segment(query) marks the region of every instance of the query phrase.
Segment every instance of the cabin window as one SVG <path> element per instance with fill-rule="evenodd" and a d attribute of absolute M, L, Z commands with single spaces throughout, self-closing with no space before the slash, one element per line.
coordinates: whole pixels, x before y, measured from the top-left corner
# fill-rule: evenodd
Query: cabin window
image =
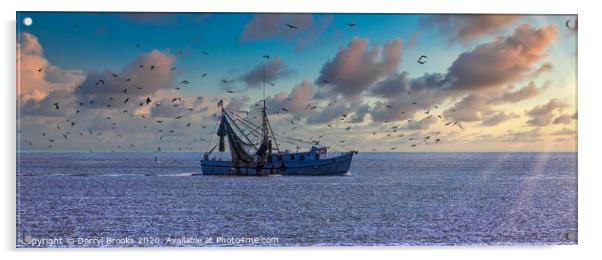
<path fill-rule="evenodd" d="M 290 160 L 295 160 L 295 155 L 293 154 L 290 155 Z"/>
<path fill-rule="evenodd" d="M 305 155 L 301 155 L 300 157 L 300 161 L 304 161 L 305 159 Z"/>

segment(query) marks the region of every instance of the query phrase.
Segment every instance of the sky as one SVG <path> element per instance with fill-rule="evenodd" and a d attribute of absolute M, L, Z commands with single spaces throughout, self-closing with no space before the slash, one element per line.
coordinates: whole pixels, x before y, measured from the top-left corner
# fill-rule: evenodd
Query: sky
<path fill-rule="evenodd" d="M 295 150 L 298 144 L 286 143 L 290 138 L 317 141 L 334 149 L 350 149 L 362 151 L 477 152 L 516 151 L 576 152 L 577 127 L 576 94 L 577 34 L 576 15 L 469 15 L 413 14 L 153 13 L 33 12 L 17 12 L 17 121 L 18 151 L 205 151 L 214 145 L 219 99 L 228 110 L 249 112 L 249 119 L 254 119 L 261 99 L 265 68 L 267 110 L 277 139 L 285 149 Z"/>

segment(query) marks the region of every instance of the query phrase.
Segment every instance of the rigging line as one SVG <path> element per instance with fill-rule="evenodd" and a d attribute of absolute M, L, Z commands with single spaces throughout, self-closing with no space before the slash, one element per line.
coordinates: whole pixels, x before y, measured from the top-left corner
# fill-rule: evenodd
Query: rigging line
<path fill-rule="evenodd" d="M 255 147 L 254 143 L 250 140 L 246 134 L 244 134 L 244 133 L 236 123 L 224 109 L 224 115 L 225 113 L 226 117 L 232 121 L 234 126 L 240 131 L 247 140 L 251 146 L 253 146 L 254 149 L 257 150 L 257 147 Z"/>
<path fill-rule="evenodd" d="M 266 119 L 269 131 L 271 134 L 275 144 L 276 148 L 277 151 L 280 152 L 279 146 L 273 131 L 271 125 L 271 124 L 268 119 L 267 121 Z M 267 114 L 266 117 L 267 119 Z M 265 111 L 264 112 L 265 114 Z"/>
<path fill-rule="evenodd" d="M 215 133 L 217 132 L 217 128 L 220 122 L 221 118 L 222 117 L 218 117 L 216 121 L 216 123 L 214 127 L 212 132 L 210 133 Z M 206 151 L 208 151 L 210 146 L 211 146 L 214 136 L 213 134 L 210 134 L 211 138 L 210 136 L 209 141 L 207 144 L 207 148 Z"/>
<path fill-rule="evenodd" d="M 239 122 L 243 124 L 253 132 L 248 133 L 250 134 L 248 135 L 253 135 L 253 138 L 260 138 L 260 134 L 257 130 L 252 128 L 252 126 L 248 126 L 247 124 L 249 123 L 242 121 Z M 243 133 L 244 135 L 244 132 Z"/>
<path fill-rule="evenodd" d="M 261 128 L 260 127 L 256 125 L 252 122 L 238 115 L 234 114 L 240 121 L 246 125 L 257 134 L 260 135 L 262 134 L 257 130 Z"/>
<path fill-rule="evenodd" d="M 286 120 L 293 123 L 300 127 L 300 129 L 306 130 L 307 131 L 314 135 L 320 136 L 320 134 L 308 129 L 304 127 L 300 124 L 296 124 L 294 121 L 283 117 L 278 114 L 275 114 L 278 116 L 285 120 Z M 328 139 L 328 138 L 323 137 L 321 138 L 329 142 L 334 146 L 336 146 L 346 151 L 350 151 L 350 150 L 340 145 L 333 141 Z"/>

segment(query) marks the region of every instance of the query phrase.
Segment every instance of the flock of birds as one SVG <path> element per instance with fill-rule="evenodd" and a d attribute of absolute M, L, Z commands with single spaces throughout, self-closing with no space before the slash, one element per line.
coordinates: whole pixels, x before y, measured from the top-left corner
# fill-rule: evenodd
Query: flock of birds
<path fill-rule="evenodd" d="M 97 102 L 103 102 L 102 100 L 78 101 L 78 106 L 70 117 L 66 120 L 64 125 L 57 124 L 55 133 L 40 132 L 41 136 L 47 141 L 47 148 L 52 149 L 55 143 L 61 139 L 68 141 L 73 135 L 78 135 L 82 138 L 91 138 L 100 143 L 104 142 L 102 130 L 90 128 L 80 128 L 75 116 L 88 105 L 93 106 Z M 118 130 L 121 122 L 117 122 L 110 113 L 116 113 L 115 108 L 118 101 L 125 105 L 135 100 L 127 94 L 132 92 L 131 89 L 142 90 L 141 86 L 132 86 L 121 90 L 121 96 L 111 96 L 104 100 L 104 105 L 109 112 L 105 117 L 111 124 L 111 130 Z M 155 130 L 158 135 L 159 142 L 171 142 L 165 137 L 173 136 L 178 130 L 177 128 L 165 129 L 161 126 L 166 124 L 166 119 L 154 119 L 148 118 L 144 114 L 136 115 L 131 111 L 124 109 L 120 113 L 132 118 L 138 117 L 144 121 L 143 128 L 149 128 L 155 125 Z M 177 148 L 181 150 L 191 150 L 195 143 L 208 141 L 202 136 L 193 138 Z M 154 102 L 150 96 L 139 100 L 138 106 L 161 106 L 161 102 Z M 384 133 L 384 137 L 392 137 L 397 131 L 403 129 L 398 125 L 391 125 Z M 428 144 L 431 139 L 434 144 L 442 141 L 438 136 L 441 132 L 437 132 L 432 136 L 424 136 L 423 141 Z M 124 140 L 127 145 L 118 145 L 110 150 L 114 152 L 128 148 L 135 149 L 136 145 L 132 143 L 128 143 Z M 176 107 L 183 106 L 182 97 L 178 96 L 171 99 L 171 106 Z M 153 71 L 157 70 L 159 66 L 152 64 L 140 64 L 138 68 Z M 309 143 L 318 144 L 326 137 L 322 134 L 309 138 Z M 178 91 L 182 90 L 181 86 L 190 85 L 190 80 L 183 80 L 174 87 Z M 95 82 L 93 87 L 103 87 L 106 83 L 106 79 L 101 78 Z M 344 113 L 335 121 L 343 123 L 349 118 L 349 113 Z M 52 104 L 54 110 L 61 111 L 64 104 L 56 102 Z M 427 55 L 421 55 L 416 62 L 422 65 L 426 63 Z M 300 125 L 293 120 L 288 120 L 291 124 L 291 130 L 297 129 Z M 311 103 L 304 108 L 310 110 L 319 110 L 318 106 Z M 292 30 L 299 30 L 298 26 L 288 23 L 284 25 Z M 184 120 L 186 115 L 176 115 L 172 120 Z M 350 29 L 358 25 L 354 22 L 344 24 Z M 458 122 L 447 122 L 446 126 L 452 125 L 462 127 Z M 339 123 L 329 123 L 327 128 L 336 128 Z M 276 113 L 290 111 L 285 107 L 281 107 Z M 33 146 L 33 141 L 25 139 L 26 146 Z M 339 147 L 345 144 L 347 140 L 338 140 Z M 122 133 L 118 132 L 114 135 L 118 138 L 124 138 Z M 119 74 L 112 73 L 109 77 L 121 78 Z M 236 94 L 235 90 L 224 90 L 228 94 Z M 159 144 L 154 151 L 159 152 L 163 150 Z M 349 125 L 343 129 L 349 132 L 353 127 Z M 231 80 L 222 79 L 221 83 L 228 84 Z M 191 119 L 184 126 L 192 127 Z M 270 55 L 262 55 L 263 59 L 270 59 Z M 124 82 L 130 82 L 132 78 L 123 78 Z M 213 112 L 212 117 L 217 120 L 219 116 Z M 205 78 L 209 73 L 203 73 L 200 77 Z M 191 112 L 195 111 L 192 107 L 185 109 Z M 327 107 L 333 106 L 336 101 L 332 101 Z M 210 54 L 206 51 L 201 51 L 206 56 Z M 209 125 L 200 125 L 204 130 Z M 409 141 L 418 141 L 410 136 Z M 412 143 L 411 147 L 416 147 L 418 143 Z M 78 29 L 77 25 L 72 25 L 74 30 Z M 141 43 L 136 43 L 137 48 L 141 47 Z M 178 50 L 179 55 L 183 54 L 183 50 Z M 286 135 L 287 131 L 282 131 L 282 136 Z M 43 68 L 39 68 L 38 72 L 43 72 Z M 329 83 L 328 79 L 324 81 L 325 85 Z M 397 137 L 403 137 L 403 134 L 397 134 Z M 432 117 L 427 110 L 427 117 Z M 302 147 L 296 145 L 297 151 Z M 372 135 L 377 135 L 377 132 L 372 132 Z M 175 67 L 168 69 L 175 71 Z M 200 95 L 197 99 L 204 99 Z M 79 89 L 84 89 L 80 84 Z M 413 120 L 409 119 L 408 124 Z M 436 115 L 441 119 L 441 115 Z M 395 150 L 395 146 L 390 149 Z M 90 152 L 95 151 L 90 148 Z"/>
<path fill-rule="evenodd" d="M 461 122 L 446 119 L 440 113 L 436 113 L 439 107 L 435 106 L 423 112 L 425 116 L 420 119 L 408 119 L 405 123 L 384 121 L 378 129 L 367 133 L 371 137 L 387 140 L 396 139 L 394 140 L 406 139 L 411 148 L 420 145 L 437 144 L 442 142 L 441 131 L 432 132 L 422 136 L 416 134 L 406 135 L 403 129 L 412 129 L 411 124 L 422 120 L 426 120 L 435 117 L 441 121 L 443 127 L 456 127 L 463 129 Z M 78 128 L 78 122 L 72 118 L 68 118 L 65 125 L 56 124 L 56 133 L 40 133 L 47 141 L 48 149 L 52 148 L 59 138 L 67 141 L 78 132 L 80 137 L 89 137 L 103 143 L 103 130 L 98 130 Z M 166 124 L 166 119 L 155 119 L 147 118 L 144 114 L 136 115 L 124 108 L 121 114 L 125 114 L 132 118 L 137 117 L 145 121 L 143 128 L 149 128 L 150 123 L 156 125 L 155 129 L 160 142 L 170 142 L 167 137 L 176 133 L 177 129 L 165 129 L 161 126 Z M 347 133 L 355 127 L 351 121 L 352 116 L 348 113 L 344 113 L 327 123 L 327 128 L 342 129 Z M 129 95 L 131 89 L 142 90 L 140 86 L 125 88 L 121 91 L 121 96 L 110 96 L 105 105 L 108 110 L 117 113 L 112 107 L 118 99 L 125 105 L 132 101 Z M 290 131 L 282 131 L 281 135 L 292 139 L 296 139 L 290 136 L 295 129 L 303 128 L 299 117 L 295 120 L 286 119 L 290 124 Z M 208 141 L 203 137 L 194 137 L 189 141 L 179 146 L 179 150 L 191 150 L 194 143 Z M 150 96 L 139 100 L 138 106 L 161 106 L 161 102 L 154 102 Z M 318 144 L 325 139 L 324 133 L 316 134 L 304 140 L 309 143 Z M 80 109 L 84 109 L 87 104 L 92 105 L 96 100 L 78 101 L 79 106 L 71 116 L 80 113 Z M 174 108 L 184 104 L 181 96 L 171 98 L 171 104 Z M 158 67 L 153 64 L 140 64 L 138 69 L 146 69 L 153 71 Z M 118 122 L 112 120 L 110 113 L 105 119 L 111 121 L 111 129 L 115 130 L 119 128 Z M 304 107 L 308 110 L 320 110 L 319 105 L 310 102 Z M 183 80 L 174 87 L 179 92 L 182 86 L 190 85 L 190 80 Z M 130 143 L 126 146 L 118 145 L 113 152 L 127 148 L 136 148 L 135 143 Z M 425 55 L 421 55 L 416 62 L 421 65 L 425 64 L 429 58 Z M 290 109 L 286 107 L 277 108 L 276 114 L 288 114 Z M 105 79 L 99 79 L 94 83 L 94 87 L 103 87 L 106 83 Z M 61 103 L 54 102 L 52 109 L 59 111 L 63 109 Z M 188 114 L 175 116 L 171 120 L 186 120 Z M 349 140 L 338 140 L 331 143 L 338 143 L 339 147 L 349 143 Z M 286 23 L 286 27 L 292 30 L 299 30 L 297 25 Z M 347 27 L 352 28 L 358 25 L 354 23 L 346 23 Z M 573 29 L 570 24 L 571 20 L 565 22 L 566 28 Z M 224 90 L 228 94 L 236 94 L 235 90 Z M 33 142 L 29 140 L 24 140 L 28 146 L 32 146 Z M 184 126 L 191 127 L 192 121 L 190 119 Z M 156 152 L 162 152 L 162 147 L 157 145 Z M 212 117 L 216 120 L 220 117 L 213 112 Z M 115 74 L 110 74 L 111 77 L 119 78 L 122 76 Z M 326 107 L 334 105 L 337 101 L 331 101 Z M 220 83 L 231 83 L 226 79 L 222 79 Z M 116 133 L 117 138 L 123 138 L 122 133 Z M 200 77 L 205 78 L 209 73 L 203 73 Z M 209 55 L 208 51 L 202 51 L 202 55 Z M 123 78 L 125 82 L 130 82 L 131 78 Z M 194 108 L 186 108 L 188 112 L 193 112 Z M 396 150 L 397 146 L 391 146 L 389 150 Z M 264 55 L 263 58 L 270 59 L 270 55 Z M 324 80 L 323 84 L 329 84 L 329 80 Z M 140 43 L 136 43 L 136 47 L 141 47 Z M 208 125 L 201 125 L 202 130 Z M 256 115 L 248 119 L 256 119 Z M 78 29 L 75 24 L 72 29 Z M 178 54 L 184 54 L 179 49 Z M 37 72 L 43 72 L 42 67 Z M 390 110 L 392 105 L 386 105 Z M 418 105 L 416 101 L 411 105 Z M 456 112 L 452 108 L 449 112 Z M 302 147 L 296 145 L 297 150 Z M 247 111 L 245 116 L 250 117 Z M 342 127 L 338 127 L 342 124 L 346 125 Z M 176 71 L 175 67 L 170 69 Z M 573 26 L 576 27 L 576 20 Z M 204 97 L 197 97 L 198 100 Z M 408 95 L 413 94 L 408 91 Z M 77 87 L 81 89 L 82 85 Z"/>

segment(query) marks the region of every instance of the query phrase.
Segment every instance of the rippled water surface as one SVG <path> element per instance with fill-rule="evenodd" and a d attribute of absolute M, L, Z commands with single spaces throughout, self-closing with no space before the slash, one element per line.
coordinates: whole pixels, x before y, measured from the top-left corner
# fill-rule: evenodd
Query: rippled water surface
<path fill-rule="evenodd" d="M 433 245 L 468 244 L 577 244 L 577 153 L 361 153 L 353 159 L 350 176 L 314 177 L 273 176 L 269 177 L 231 177 L 201 176 L 199 160 L 201 155 L 196 153 L 161 153 L 156 163 L 154 153 L 20 153 L 18 157 L 17 198 L 17 246 L 23 247 L 33 246 L 24 242 L 41 241 L 42 247 L 131 246 L 233 246 L 352 245 Z M 257 238 L 257 241 L 239 240 L 216 243 L 217 238 Z M 123 239 L 116 243 L 109 243 L 110 239 Z"/>

